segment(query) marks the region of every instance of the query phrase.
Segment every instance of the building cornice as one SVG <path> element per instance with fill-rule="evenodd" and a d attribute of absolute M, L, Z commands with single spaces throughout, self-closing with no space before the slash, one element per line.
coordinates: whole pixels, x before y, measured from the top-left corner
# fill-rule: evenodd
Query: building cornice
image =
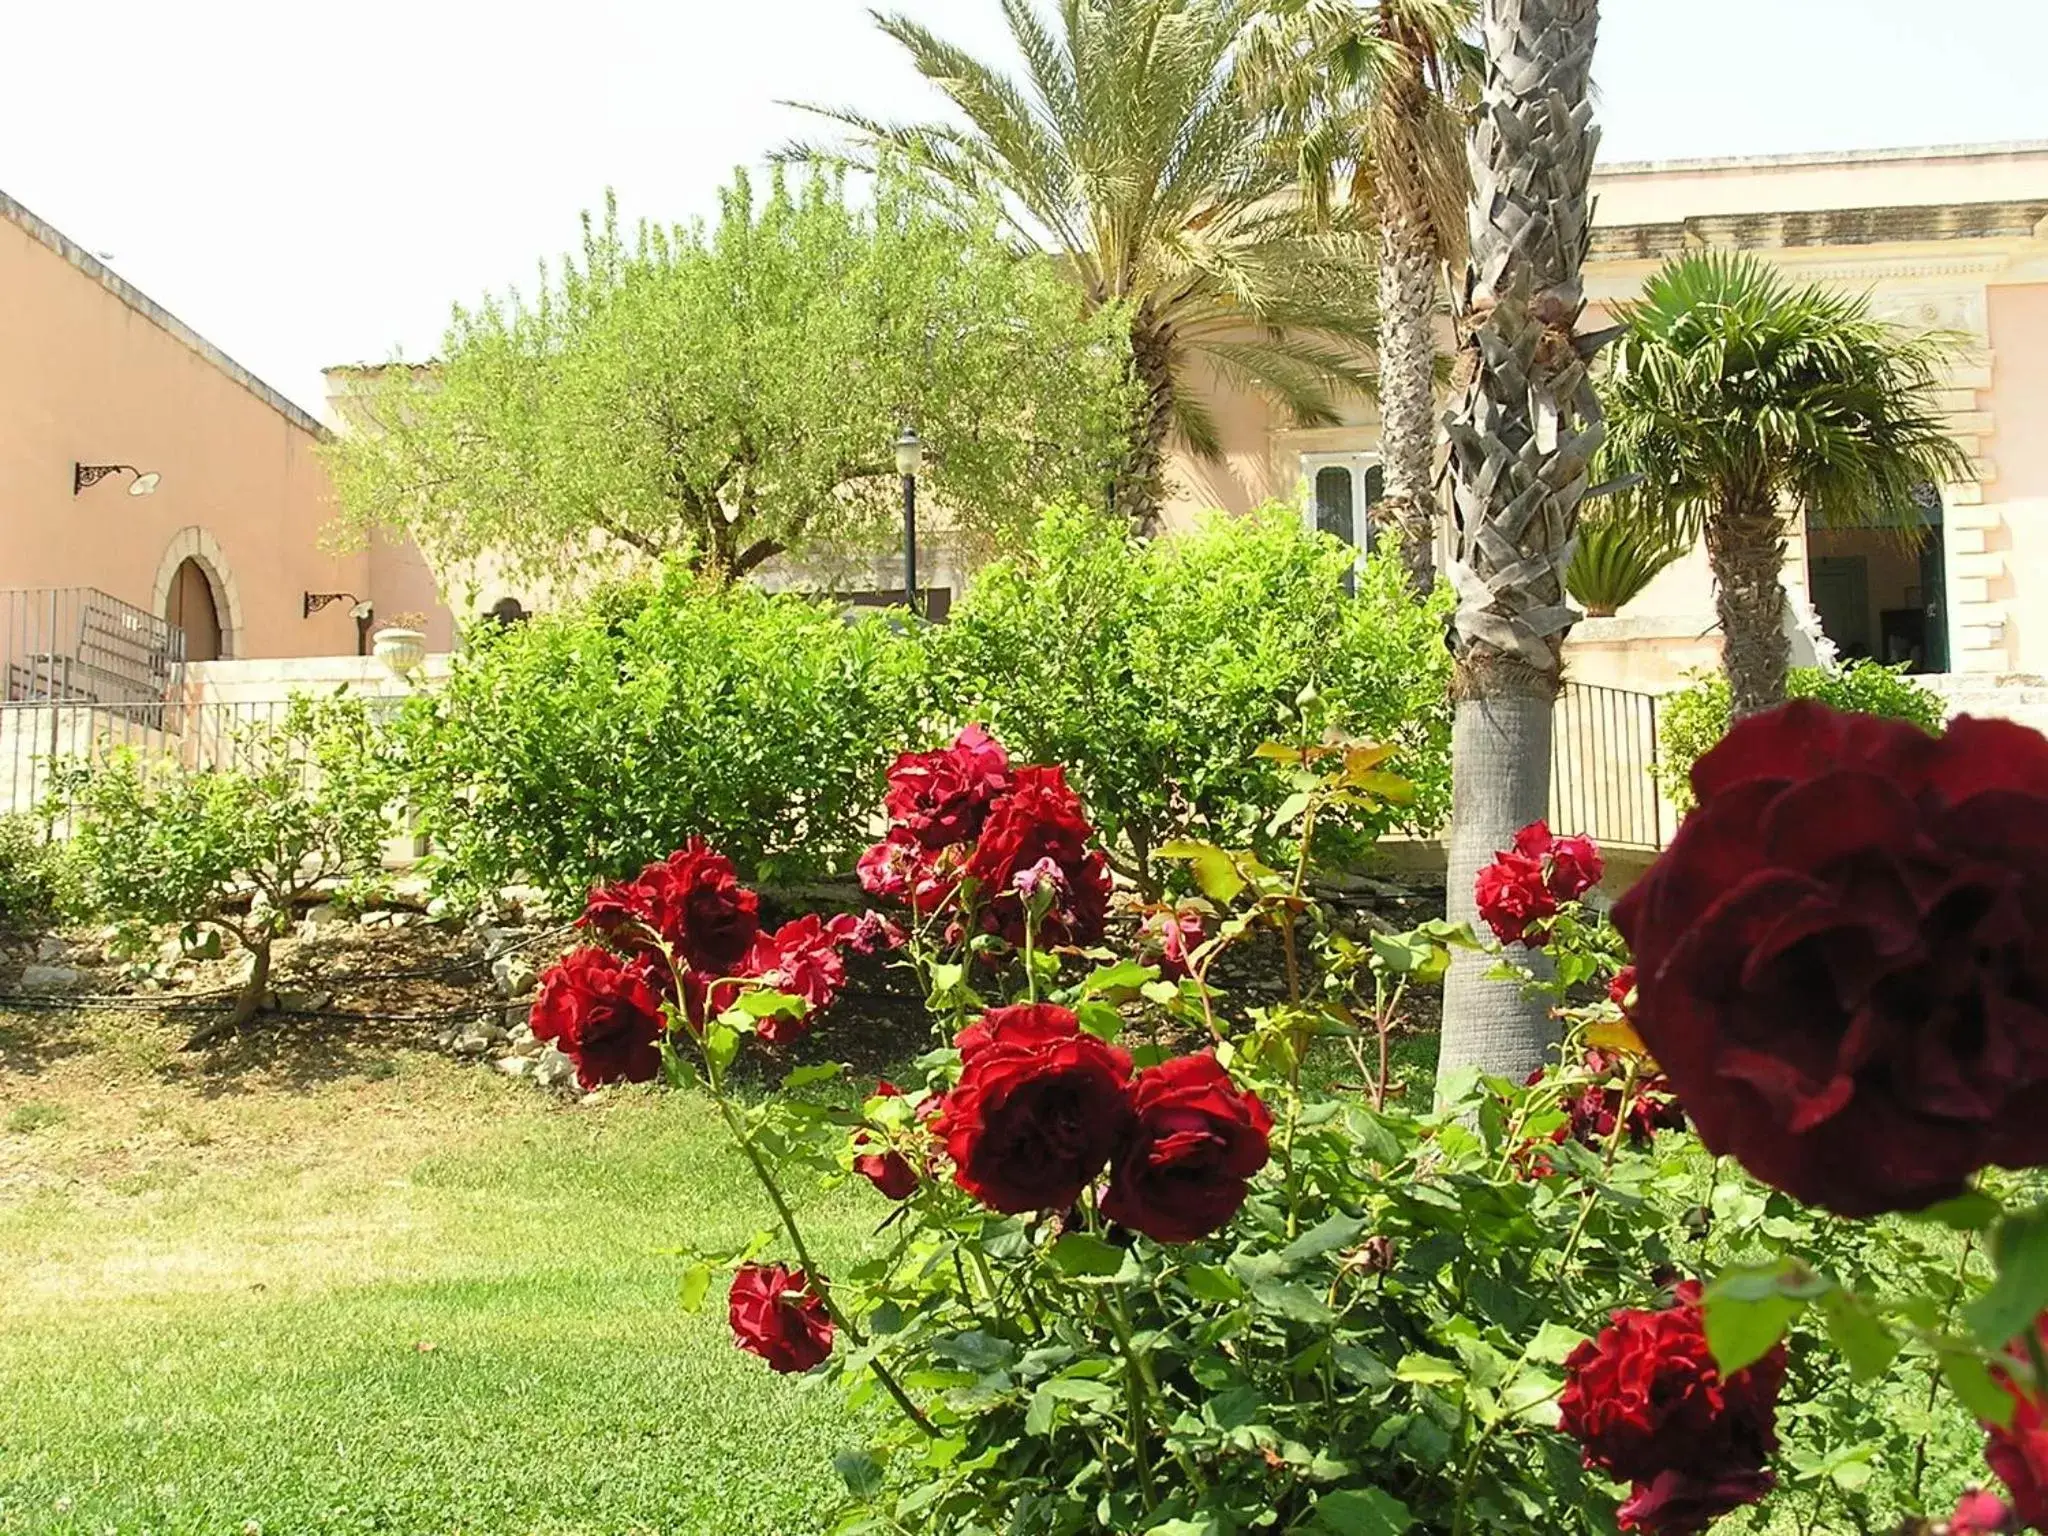
<path fill-rule="evenodd" d="M 1899 206 L 1798 212 L 1701 215 L 1674 221 L 1594 228 L 1590 260 L 1602 263 L 1636 260 L 1656 261 L 1697 248 L 1782 252 L 1853 247 L 1991 241 L 2030 241 L 2038 238 L 2048 215 L 2048 197 L 2004 202 Z M 1978 262 L 1977 256 L 1938 257 L 1941 265 Z M 1957 272 L 1976 270 L 1972 265 L 1959 265 Z"/>
<path fill-rule="evenodd" d="M 0 217 L 12 223 L 114 297 L 192 351 L 299 429 L 324 440 L 332 434 L 320 421 L 277 391 L 55 228 L 10 197 L 0 191 Z"/>
<path fill-rule="evenodd" d="M 1654 177 L 1672 174 L 1888 164 L 1954 160 L 1988 161 L 2048 156 L 2048 140 L 2013 141 L 1754 156 L 1654 160 L 1595 164 L 1594 181 L 1627 177 Z"/>

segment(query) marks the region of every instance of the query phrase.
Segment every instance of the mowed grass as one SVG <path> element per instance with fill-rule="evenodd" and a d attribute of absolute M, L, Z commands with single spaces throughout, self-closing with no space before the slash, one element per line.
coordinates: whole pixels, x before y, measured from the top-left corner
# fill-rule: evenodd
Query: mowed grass
<path fill-rule="evenodd" d="M 635 1091 L 571 1107 L 494 1074 L 394 1045 L 339 1041 L 254 1046 L 222 1063 L 179 1056 L 176 1031 L 129 1017 L 0 1016 L 0 1532 L 334 1532 L 465 1533 L 810 1532 L 822 1529 L 837 1494 L 830 1454 L 859 1437 L 832 1387 L 778 1377 L 731 1345 L 719 1304 L 685 1315 L 675 1301 L 681 1265 L 663 1246 L 734 1243 L 767 1223 L 768 1212 L 700 1097 Z M 803 1192 L 811 1227 L 826 1252 L 849 1253 L 882 1211 L 864 1188 Z"/>

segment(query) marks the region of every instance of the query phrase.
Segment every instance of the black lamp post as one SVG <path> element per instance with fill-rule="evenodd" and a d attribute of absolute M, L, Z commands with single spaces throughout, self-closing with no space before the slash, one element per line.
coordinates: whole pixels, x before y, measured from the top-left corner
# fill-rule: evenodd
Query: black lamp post
<path fill-rule="evenodd" d="M 895 444 L 896 465 L 901 478 L 904 526 L 905 588 L 906 604 L 914 615 L 919 611 L 916 548 L 916 477 L 922 461 L 922 443 L 913 427 L 905 425 Z"/>
<path fill-rule="evenodd" d="M 350 611 L 358 632 L 358 656 L 368 655 L 370 626 L 374 616 L 373 605 L 367 601 L 357 599 L 354 593 L 341 592 L 317 593 L 307 591 L 302 593 L 302 616 L 309 619 L 316 613 L 337 602 L 346 601 L 353 605 Z"/>

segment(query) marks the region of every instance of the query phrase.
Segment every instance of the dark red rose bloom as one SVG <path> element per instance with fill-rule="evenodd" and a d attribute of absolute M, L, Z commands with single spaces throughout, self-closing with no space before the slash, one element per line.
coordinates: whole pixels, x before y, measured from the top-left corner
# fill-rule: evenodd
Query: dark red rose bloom
<path fill-rule="evenodd" d="M 859 954 L 869 955 L 882 948 L 894 950 L 903 946 L 906 937 L 900 927 L 878 912 L 865 911 L 858 914 L 844 913 L 835 915 L 827 926 L 835 941 L 850 947 Z"/>
<path fill-rule="evenodd" d="M 1545 882 L 1553 896 L 1560 902 L 1575 900 L 1599 884 L 1604 872 L 1604 860 L 1593 840 L 1583 834 L 1556 838 L 1549 852 Z"/>
<path fill-rule="evenodd" d="M 1623 966 L 1609 984 L 1608 999 L 1626 1012 L 1630 994 L 1635 990 L 1637 983 L 1637 970 L 1634 964 Z"/>
<path fill-rule="evenodd" d="M 1945 1527 L 1950 1536 L 2004 1536 L 2019 1529 L 2013 1509 L 1991 1492 L 1981 1489 L 1972 1489 L 1963 1494 Z"/>
<path fill-rule="evenodd" d="M 825 1009 L 835 1001 L 845 981 L 845 966 L 837 937 L 820 917 L 812 913 L 788 922 L 772 933 L 758 934 L 745 963 L 745 974 L 780 992 L 802 998 L 812 1012 Z M 755 1031 L 766 1043 L 779 1044 L 803 1034 L 809 1027 L 811 1020 L 774 1016 L 758 1020 Z"/>
<path fill-rule="evenodd" d="M 1189 975 L 1189 958 L 1193 949 L 1201 944 L 1206 936 L 1203 918 L 1200 912 L 1187 907 L 1177 908 L 1161 907 L 1148 912 L 1141 921 L 1138 932 L 1142 960 L 1158 967 L 1163 979 L 1176 980 Z"/>
<path fill-rule="evenodd" d="M 1560 1143 L 1569 1138 L 1595 1149 L 1604 1146 L 1622 1112 L 1626 1065 L 1619 1056 L 1597 1049 L 1587 1050 L 1582 1065 L 1593 1080 L 1565 1097 L 1562 1104 L 1572 1119 L 1555 1133 L 1554 1140 Z M 1627 1135 L 1633 1146 L 1648 1146 L 1658 1129 L 1684 1129 L 1687 1124 L 1682 1106 L 1670 1091 L 1669 1081 L 1661 1074 L 1639 1076 L 1627 1100 Z"/>
<path fill-rule="evenodd" d="M 2048 1164 L 2048 740 L 2016 723 L 1960 718 L 1938 739 L 1910 725 L 1799 701 L 1739 723 L 1692 771 L 1698 805 L 1649 874 L 1617 904 L 1614 916 L 1638 963 L 1636 1024 L 1712 1152 L 1732 1155 L 1761 1181 L 1846 1216 L 1918 1209 L 1960 1193 L 1980 1167 Z"/>
<path fill-rule="evenodd" d="M 1138 1074 L 1130 1096 L 1135 1119 L 1115 1163 L 1102 1211 L 1109 1219 L 1165 1243 L 1190 1243 L 1221 1229 L 1245 1201 L 1249 1179 L 1268 1163 L 1271 1117 L 1257 1095 L 1238 1089 L 1214 1055 L 1205 1052 L 1169 1060 Z"/>
<path fill-rule="evenodd" d="M 699 838 L 694 838 L 664 861 L 648 865 L 635 879 L 592 890 L 581 922 L 627 948 L 651 947 L 640 930 L 650 929 L 673 948 L 684 967 L 716 977 L 729 974 L 743 961 L 758 932 L 758 896 L 740 883 L 731 862 Z"/>
<path fill-rule="evenodd" d="M 1541 860 L 1513 851 L 1497 854 L 1493 862 L 1480 870 L 1475 882 L 1475 900 L 1480 915 L 1502 944 L 1525 942 L 1529 926 L 1555 914 L 1558 905 L 1544 882 Z"/>
<path fill-rule="evenodd" d="M 729 1321 L 739 1347 L 764 1359 L 775 1370 L 786 1374 L 807 1372 L 828 1358 L 833 1348 L 834 1324 L 801 1268 L 793 1270 L 781 1264 L 766 1266 L 746 1263 L 736 1272 L 729 1296 Z"/>
<path fill-rule="evenodd" d="M 937 1127 L 954 1162 L 956 1183 L 984 1203 L 1006 1214 L 1069 1208 L 1122 1144 L 1132 1113 L 1126 1089 L 1132 1067 L 1128 1054 L 1079 1029 L 1075 1014 L 1065 1008 L 1041 1003 L 992 1009 L 959 1035 L 962 1077 L 946 1098 Z"/>
<path fill-rule="evenodd" d="M 623 958 L 606 950 L 588 947 L 571 951 L 545 973 L 529 1021 L 535 1038 L 552 1043 L 575 1062 L 579 1083 L 587 1090 L 615 1081 L 650 1081 L 660 1074 L 659 1040 L 666 1027 L 661 1012 L 661 989 L 665 976 L 659 963 L 645 957 Z"/>
<path fill-rule="evenodd" d="M 897 1201 L 905 1200 L 916 1190 L 919 1180 L 916 1170 L 901 1153 L 891 1150 L 880 1152 L 862 1152 L 853 1157 L 853 1168 L 887 1198 Z"/>
<path fill-rule="evenodd" d="M 1044 917 L 1039 937 L 1041 943 L 1091 944 L 1100 941 L 1106 924 L 1110 880 L 1104 855 L 1088 847 L 1094 835 L 1080 802 L 1059 767 L 1028 766 L 1015 771 L 1011 791 L 993 804 L 965 870 L 985 905 L 985 927 L 1021 945 L 1026 903 L 1014 884 L 1016 875 L 1048 859 L 1065 879 L 1067 891 Z"/>
<path fill-rule="evenodd" d="M 1775 1474 L 1765 1469 L 1736 1469 L 1704 1475 L 1673 1469 L 1637 1485 L 1616 1513 L 1621 1531 L 1642 1531 L 1654 1536 L 1698 1536 L 1722 1516 L 1760 1500 L 1776 1486 Z"/>
<path fill-rule="evenodd" d="M 1619 1309 L 1599 1336 L 1580 1345 L 1566 1360 L 1559 1428 L 1580 1442 L 1585 1464 L 1637 1485 L 1629 1506 L 1640 1530 L 1685 1534 L 1706 1528 L 1700 1512 L 1724 1497 L 1745 1490 L 1757 1498 L 1771 1486 L 1763 1467 L 1776 1448 L 1775 1407 L 1787 1367 L 1784 1345 L 1724 1381 L 1707 1346 L 1697 1281 L 1679 1286 L 1674 1306 L 1661 1310 Z M 1735 1506 L 1716 1508 L 1706 1521 Z"/>
<path fill-rule="evenodd" d="M 1005 750 L 977 725 L 963 729 L 950 746 L 934 752 L 901 754 L 889 772 L 885 806 L 895 829 L 927 851 L 972 841 L 979 835 L 992 803 L 1011 788 L 1011 770 Z"/>

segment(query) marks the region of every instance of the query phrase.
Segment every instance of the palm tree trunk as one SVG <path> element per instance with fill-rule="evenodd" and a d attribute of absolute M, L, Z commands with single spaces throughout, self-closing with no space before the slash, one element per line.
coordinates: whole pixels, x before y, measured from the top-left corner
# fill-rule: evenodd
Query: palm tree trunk
<path fill-rule="evenodd" d="M 1437 290 L 1437 265 L 1424 224 L 1389 198 L 1381 234 L 1379 383 L 1385 491 L 1378 515 L 1397 531 L 1403 569 L 1417 598 L 1427 598 L 1435 584 L 1435 541 L 1438 510 L 1432 480 L 1437 427 L 1434 406 L 1435 341 L 1433 327 Z"/>
<path fill-rule="evenodd" d="M 1173 424 L 1175 382 L 1170 336 L 1142 320 L 1131 326 L 1132 366 L 1143 391 L 1133 420 L 1127 457 L 1115 485 L 1115 505 L 1136 533 L 1146 536 L 1158 533 L 1164 500 L 1167 450 Z"/>
<path fill-rule="evenodd" d="M 1465 285 L 1459 404 L 1447 422 L 1455 487 L 1456 555 L 1449 573 L 1459 599 L 1451 636 L 1455 668 L 1454 802 L 1448 874 L 1451 911 L 1469 914 L 1477 872 L 1527 822 L 1543 815 L 1549 792 L 1549 713 L 1562 676 L 1561 648 L 1574 616 L 1562 586 L 1590 465 L 1602 437 L 1601 410 L 1587 365 L 1599 342 L 1576 334 L 1591 218 L 1589 179 L 1599 136 L 1591 121 L 1590 68 L 1598 27 L 1598 0 L 1486 0 L 1482 21 L 1488 69 L 1472 152 L 1471 262 Z M 1439 1080 L 1464 1067 L 1517 1075 L 1540 1063 L 1555 1037 L 1547 1008 L 1513 983 L 1485 980 L 1486 959 L 1459 951 L 1447 976 Z"/>
<path fill-rule="evenodd" d="M 1773 506 L 1726 505 L 1705 520 L 1705 542 L 1716 587 L 1716 605 L 1724 637 L 1724 669 L 1730 685 L 1731 722 L 1772 708 L 1785 701 L 1790 647 L 1785 631 L 1785 604 L 1782 573 L 1786 552 L 1785 521 Z"/>

